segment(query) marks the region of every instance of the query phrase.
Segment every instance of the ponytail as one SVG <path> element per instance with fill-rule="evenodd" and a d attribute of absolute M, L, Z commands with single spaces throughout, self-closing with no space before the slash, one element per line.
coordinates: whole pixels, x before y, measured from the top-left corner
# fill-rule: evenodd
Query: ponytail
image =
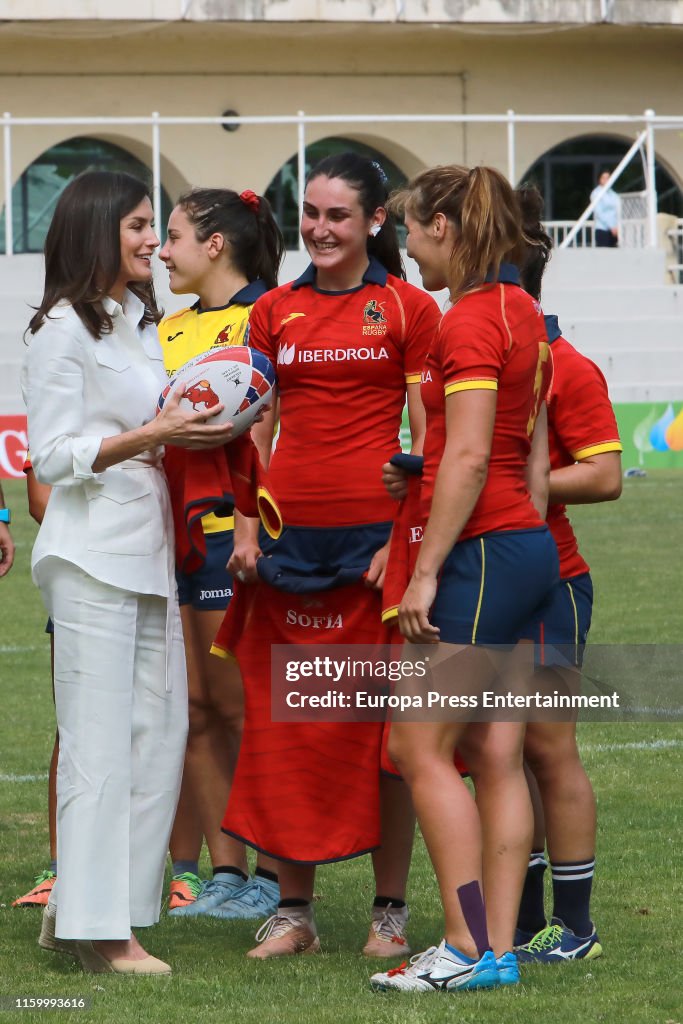
<path fill-rule="evenodd" d="M 252 271 L 256 277 L 246 274 L 250 281 L 259 278 L 264 281 L 268 289 L 277 288 L 279 270 L 285 254 L 285 242 L 281 231 L 275 219 L 270 202 L 263 196 L 259 196 L 259 206 L 256 216 L 258 235 L 253 255 Z"/>
<path fill-rule="evenodd" d="M 406 274 L 401 257 L 398 237 L 395 220 L 388 212 L 387 217 L 378 234 L 374 237 L 370 236 L 367 243 L 367 254 L 379 261 L 389 273 L 398 278 L 406 279 Z"/>
<path fill-rule="evenodd" d="M 418 175 L 403 189 L 393 195 L 389 205 L 391 210 L 401 214 L 407 211 L 423 226 L 429 225 L 437 213 L 442 213 L 456 228 L 456 237 L 449 263 L 448 280 L 451 297 L 455 301 L 466 292 L 484 284 L 488 275 L 497 276 L 501 263 L 505 260 L 518 264 L 523 255 L 521 215 L 516 195 L 505 177 L 495 169 L 486 167 L 467 168 L 451 164 L 427 170 Z"/>
<path fill-rule="evenodd" d="M 521 253 L 520 211 L 514 192 L 503 175 L 491 168 L 475 167 L 468 174 L 461 205 L 460 237 L 451 255 L 451 266 L 456 285 L 456 291 L 461 293 L 473 285 L 482 284 L 489 273 L 496 279 L 503 258 Z"/>
<path fill-rule="evenodd" d="M 535 300 L 540 301 L 543 275 L 552 254 L 553 240 L 547 233 L 541 220 L 543 212 L 543 198 L 536 185 L 524 184 L 516 192 L 521 211 L 525 253 L 520 267 L 523 287 Z"/>
<path fill-rule="evenodd" d="M 222 234 L 229 248 L 230 258 L 234 266 L 251 282 L 261 278 L 269 289 L 276 287 L 279 269 L 285 252 L 285 243 L 267 199 L 249 190 L 240 193 L 226 189 L 197 188 L 189 191 L 180 196 L 177 204 L 186 214 L 193 227 L 198 241 L 205 241 L 214 233 Z"/>

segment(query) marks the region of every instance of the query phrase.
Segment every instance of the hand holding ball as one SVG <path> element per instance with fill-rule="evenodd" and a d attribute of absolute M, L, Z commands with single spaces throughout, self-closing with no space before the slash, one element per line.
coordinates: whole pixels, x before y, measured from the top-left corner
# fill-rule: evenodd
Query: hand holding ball
<path fill-rule="evenodd" d="M 273 367 L 267 357 L 255 350 L 242 346 L 235 346 L 215 350 L 200 356 L 181 367 L 159 396 L 157 412 L 161 411 L 168 396 L 182 383 L 183 389 L 180 399 L 180 407 L 187 412 L 208 412 L 221 403 L 225 408 L 210 421 L 215 424 L 232 422 L 234 438 L 248 430 L 263 407 L 271 402 L 275 378 Z"/>

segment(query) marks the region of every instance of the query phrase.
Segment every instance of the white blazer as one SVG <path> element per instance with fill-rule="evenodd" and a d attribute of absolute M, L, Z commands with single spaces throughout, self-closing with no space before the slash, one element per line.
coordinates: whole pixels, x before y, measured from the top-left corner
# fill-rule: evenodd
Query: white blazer
<path fill-rule="evenodd" d="M 75 563 L 95 579 L 128 591 L 169 597 L 175 591 L 172 576 L 173 536 L 168 491 L 161 464 L 162 448 L 93 474 L 92 467 L 103 439 L 138 427 L 154 418 L 158 396 L 167 380 L 155 325 L 142 325 L 143 303 L 127 290 L 123 307 L 110 298 L 103 301 L 114 322 L 113 332 L 94 340 L 69 303 L 59 303 L 30 341 L 22 369 L 22 390 L 27 408 L 29 449 L 36 478 L 53 488 L 32 555 L 33 579 L 40 585 L 40 562 L 50 555 Z"/>

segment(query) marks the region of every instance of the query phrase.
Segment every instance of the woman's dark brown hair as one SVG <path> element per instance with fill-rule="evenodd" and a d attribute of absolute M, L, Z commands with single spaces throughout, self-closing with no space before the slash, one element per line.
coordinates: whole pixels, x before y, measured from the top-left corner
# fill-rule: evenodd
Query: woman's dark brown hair
<path fill-rule="evenodd" d="M 44 323 L 50 310 L 60 301 L 69 302 L 95 340 L 112 331 L 113 323 L 102 302 L 117 279 L 121 264 L 120 222 L 150 194 L 145 183 L 133 176 L 123 172 L 89 171 L 79 175 L 69 183 L 59 197 L 45 242 L 45 282 L 43 298 L 29 325 L 30 332 L 35 334 Z M 152 282 L 145 284 L 131 282 L 127 287 L 145 303 L 144 323 L 158 323 L 162 315 L 157 306 Z"/>
<path fill-rule="evenodd" d="M 529 184 L 523 184 L 516 190 L 521 211 L 524 240 L 527 249 L 520 265 L 522 283 L 526 291 L 539 302 L 541 297 L 542 278 L 552 253 L 553 241 L 546 231 L 542 222 L 543 206 L 543 197 L 536 186 Z"/>
<path fill-rule="evenodd" d="M 229 247 L 229 256 L 235 267 L 251 282 L 261 278 L 270 289 L 277 287 L 279 270 L 285 251 L 285 243 L 281 232 L 275 220 L 268 199 L 249 191 L 239 194 L 233 190 L 216 188 L 195 188 L 181 195 L 176 205 L 185 212 L 194 229 L 197 241 L 205 241 L 214 233 L 222 234 Z"/>
<path fill-rule="evenodd" d="M 351 151 L 347 151 L 324 158 L 313 167 L 307 177 L 306 184 L 321 176 L 331 179 L 339 178 L 359 193 L 359 201 L 366 218 L 371 218 L 378 208 L 387 206 L 388 195 L 386 174 L 377 162 Z M 405 279 L 406 276 L 401 257 L 395 223 L 392 216 L 388 216 L 377 235 L 369 236 L 366 245 L 368 255 L 378 260 L 391 275 Z"/>

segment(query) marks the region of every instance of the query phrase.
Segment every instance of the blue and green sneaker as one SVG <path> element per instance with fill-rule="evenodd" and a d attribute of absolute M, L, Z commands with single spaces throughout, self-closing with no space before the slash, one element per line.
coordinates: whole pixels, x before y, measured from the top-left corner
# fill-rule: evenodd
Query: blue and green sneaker
<path fill-rule="evenodd" d="M 168 910 L 174 910 L 188 905 L 195 902 L 202 888 L 203 883 L 201 878 L 192 872 L 185 872 L 173 876 L 170 883 L 169 892 Z"/>
<path fill-rule="evenodd" d="M 552 918 L 550 925 L 540 931 L 529 943 L 514 949 L 519 963 L 539 963 L 548 964 L 580 959 L 593 959 L 601 956 L 603 951 L 595 928 L 588 937 L 579 937 L 558 918 Z"/>

